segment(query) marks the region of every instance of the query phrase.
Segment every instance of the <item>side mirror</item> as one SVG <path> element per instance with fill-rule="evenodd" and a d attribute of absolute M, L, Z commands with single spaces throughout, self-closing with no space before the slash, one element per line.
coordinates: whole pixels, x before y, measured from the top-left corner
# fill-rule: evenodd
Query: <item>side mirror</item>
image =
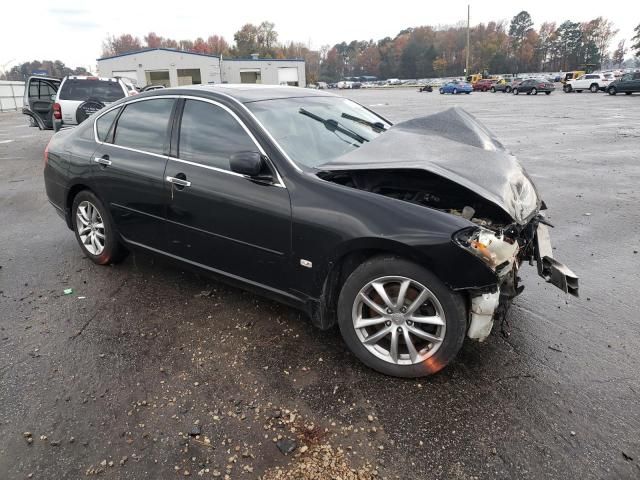
<path fill-rule="evenodd" d="M 239 152 L 230 156 L 230 168 L 233 172 L 252 177 L 258 177 L 263 169 L 264 162 L 260 153 L 248 151 L 249 152 Z"/>

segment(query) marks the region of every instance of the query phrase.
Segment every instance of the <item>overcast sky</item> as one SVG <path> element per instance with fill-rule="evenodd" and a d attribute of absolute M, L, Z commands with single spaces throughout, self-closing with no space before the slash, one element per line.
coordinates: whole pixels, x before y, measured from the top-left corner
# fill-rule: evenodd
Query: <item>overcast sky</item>
<path fill-rule="evenodd" d="M 443 25 L 466 21 L 466 2 L 419 1 L 407 0 L 403 2 L 341 1 L 311 2 L 307 0 L 285 1 L 250 0 L 218 1 L 117 0 L 99 1 L 39 0 L 21 1 L 7 0 L 0 5 L 0 15 L 3 20 L 0 29 L 0 69 L 28 60 L 59 59 L 70 67 L 83 66 L 93 69 L 100 54 L 103 39 L 109 34 L 131 33 L 141 38 L 150 31 L 179 40 L 214 34 L 223 35 L 229 43 L 233 43 L 233 33 L 245 23 L 259 23 L 264 20 L 274 21 L 280 41 L 300 41 L 311 44 L 312 48 L 345 40 L 379 39 L 388 36 L 393 37 L 403 28 L 422 25 Z M 614 22 L 620 33 L 611 46 L 612 50 L 619 39 L 626 38 L 628 46 L 635 26 L 640 20 L 640 0 L 625 0 L 613 9 L 607 8 L 607 2 L 590 0 L 579 4 L 554 0 L 541 0 L 518 3 L 493 0 L 471 0 L 471 24 L 496 20 L 508 20 L 523 9 L 530 13 L 537 27 L 544 21 L 586 21 L 599 16 L 605 16 Z"/>

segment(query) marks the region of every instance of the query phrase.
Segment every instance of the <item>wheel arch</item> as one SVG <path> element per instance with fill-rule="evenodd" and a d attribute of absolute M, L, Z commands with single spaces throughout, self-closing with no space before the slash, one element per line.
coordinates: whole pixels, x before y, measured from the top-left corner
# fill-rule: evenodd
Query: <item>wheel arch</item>
<path fill-rule="evenodd" d="M 76 196 L 81 192 L 86 190 L 92 193 L 97 196 L 96 192 L 91 189 L 89 185 L 80 182 L 72 185 L 67 192 L 65 200 L 64 210 L 65 216 L 65 220 L 69 229 L 73 229 L 72 214 L 72 210 L 73 202 Z"/>
<path fill-rule="evenodd" d="M 386 255 L 400 257 L 418 263 L 422 263 L 416 251 L 408 246 L 392 240 L 373 239 L 369 241 L 362 239 L 343 246 L 327 264 L 327 268 L 320 277 L 320 295 L 316 306 L 311 310 L 311 318 L 314 325 L 322 329 L 329 329 L 337 323 L 337 307 L 338 299 L 341 289 L 349 275 L 360 265 L 373 257 Z"/>
<path fill-rule="evenodd" d="M 361 264 L 371 258 L 382 255 L 396 256 L 415 263 L 425 268 L 434 274 L 453 291 L 462 291 L 472 289 L 493 289 L 498 282 L 494 274 L 480 261 L 449 241 L 439 244 L 421 246 L 407 244 L 390 238 L 365 238 L 348 242 L 336 249 L 336 253 L 327 263 L 327 268 L 319 275 L 317 290 L 319 294 L 310 309 L 310 314 L 313 324 L 322 329 L 328 329 L 336 323 L 337 317 L 336 312 L 338 297 L 342 286 L 351 273 Z M 451 275 L 451 269 L 459 271 L 463 265 L 465 273 Z"/>

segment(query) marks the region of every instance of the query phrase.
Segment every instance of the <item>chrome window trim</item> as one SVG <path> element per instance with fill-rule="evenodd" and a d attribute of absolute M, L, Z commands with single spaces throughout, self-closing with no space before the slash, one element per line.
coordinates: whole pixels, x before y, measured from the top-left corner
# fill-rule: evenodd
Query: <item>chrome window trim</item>
<path fill-rule="evenodd" d="M 224 169 L 181 159 L 167 155 L 159 154 L 138 149 L 100 141 L 97 132 L 97 121 L 104 115 L 117 108 L 123 108 L 132 103 L 157 99 L 186 99 L 200 101 L 212 104 L 221 108 L 231 115 L 242 128 L 246 132 L 267 162 L 269 166 L 276 174 L 277 182 L 267 184 L 286 189 L 286 186 L 279 172 L 273 163 L 255 137 L 241 119 L 230 109 L 226 106 L 214 100 L 197 96 L 185 95 L 157 95 L 138 99 L 134 99 L 114 106 L 99 114 L 93 121 L 93 129 L 95 142 L 100 145 L 108 145 L 113 147 L 175 161 L 235 176 L 242 177 L 249 180 L 256 181 L 254 178 Z"/>
<path fill-rule="evenodd" d="M 216 93 L 230 99 L 240 105 L 244 110 L 256 123 L 262 130 L 263 132 L 277 148 L 283 156 L 297 172 L 302 173 L 303 171 L 298 164 L 295 163 L 289 156 L 283 148 L 271 134 L 262 123 L 255 115 L 245 104 L 241 102 L 236 98 L 218 90 L 215 90 Z"/>

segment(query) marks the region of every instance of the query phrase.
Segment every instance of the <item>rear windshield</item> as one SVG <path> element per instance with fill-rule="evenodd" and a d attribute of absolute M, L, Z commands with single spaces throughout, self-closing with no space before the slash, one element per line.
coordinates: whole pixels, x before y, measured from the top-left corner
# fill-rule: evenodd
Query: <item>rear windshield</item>
<path fill-rule="evenodd" d="M 60 100 L 73 100 L 84 101 L 90 99 L 95 99 L 106 103 L 113 102 L 125 97 L 125 93 L 121 86 L 115 81 L 88 79 L 69 79 L 63 83 L 59 96 Z"/>

